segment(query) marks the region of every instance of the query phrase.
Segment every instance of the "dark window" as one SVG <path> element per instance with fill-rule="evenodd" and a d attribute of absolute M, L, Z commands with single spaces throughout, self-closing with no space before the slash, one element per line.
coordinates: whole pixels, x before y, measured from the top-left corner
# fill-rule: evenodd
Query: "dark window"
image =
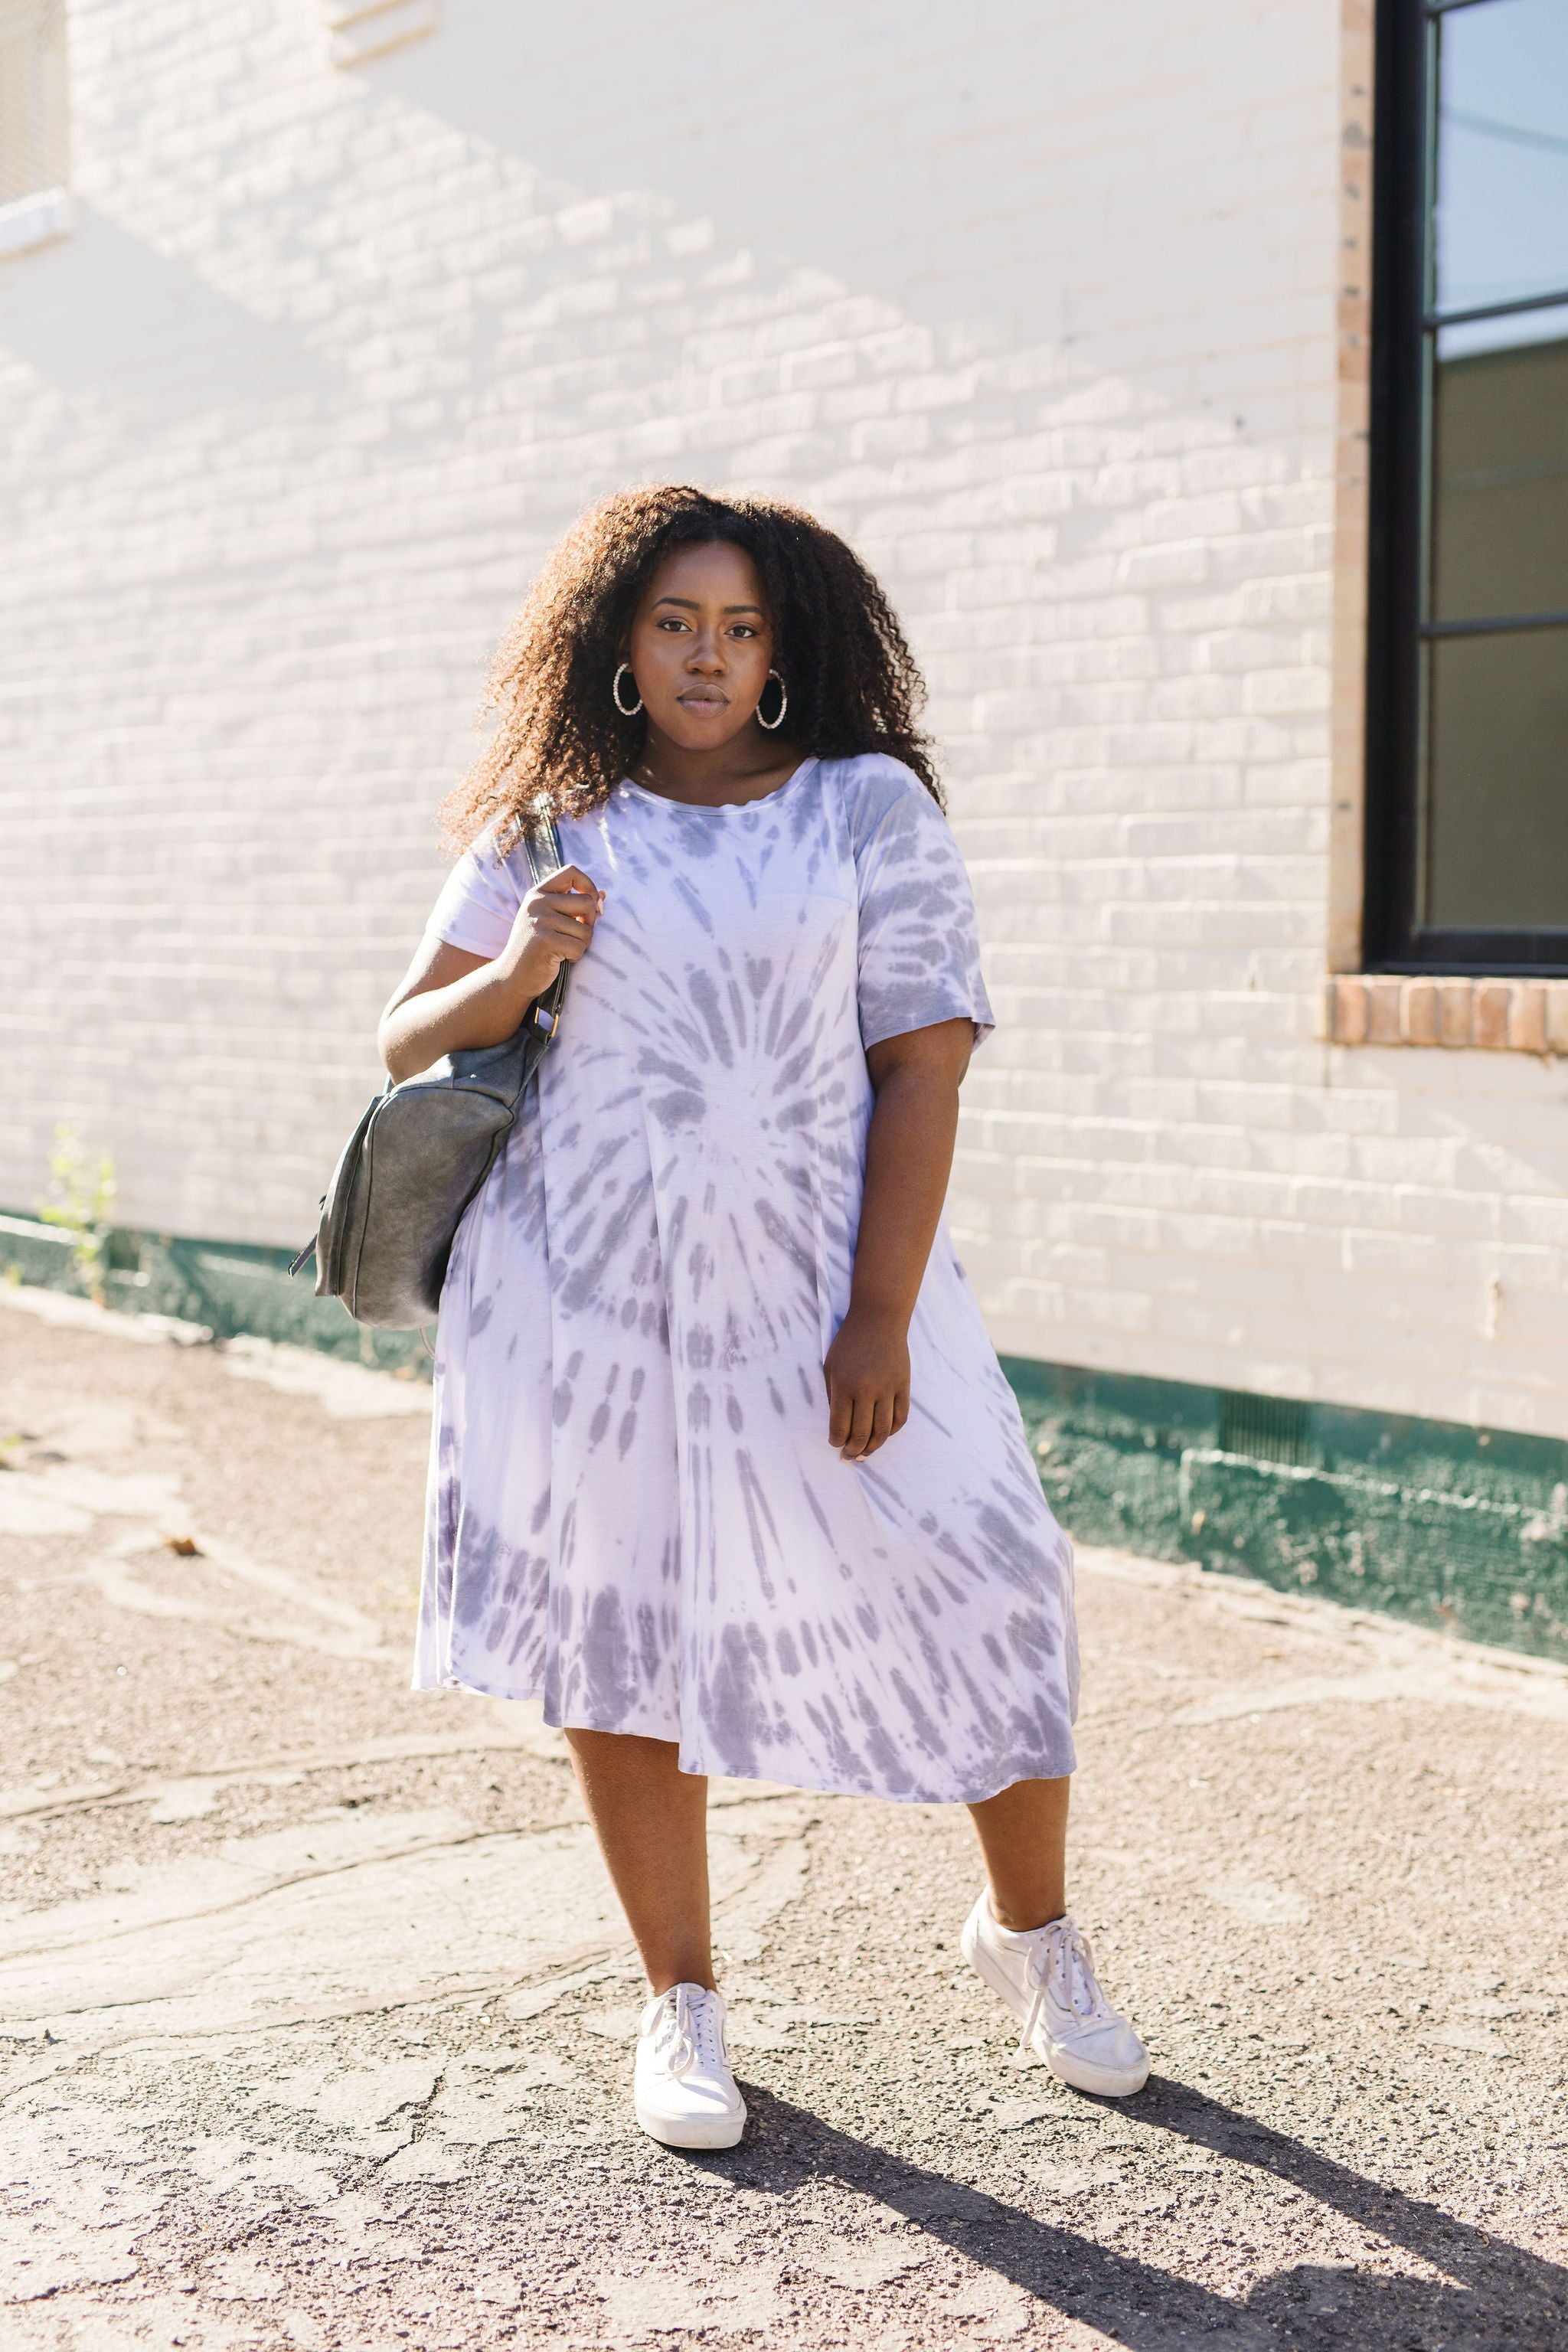
<path fill-rule="evenodd" d="M 1381 0 L 1377 64 L 1366 961 L 1384 969 L 1568 973 L 1568 0 Z"/>

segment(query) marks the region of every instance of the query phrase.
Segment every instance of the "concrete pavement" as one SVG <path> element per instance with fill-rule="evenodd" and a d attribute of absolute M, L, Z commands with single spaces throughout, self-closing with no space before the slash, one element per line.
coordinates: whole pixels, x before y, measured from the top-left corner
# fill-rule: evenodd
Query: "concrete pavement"
<path fill-rule="evenodd" d="M 33 1293 L 0 1297 L 0 2346 L 12 2352 L 286 2347 L 963 2346 L 1552 2347 L 1568 2344 L 1567 1675 L 1263 1591 L 1110 1553 L 1081 1558 L 1085 1705 L 1073 1841 L 1074 1910 L 1156 2054 L 1148 2092 L 1113 2106 L 1013 2066 L 1005 2018 L 957 1958 L 976 1864 L 964 1816 L 727 1783 L 713 1793 L 722 1974 L 753 2121 L 734 2155 L 684 2158 L 653 2147 L 630 2124 L 628 2033 L 641 1991 L 556 1738 L 529 1709 L 406 1689 L 428 1401 L 417 1385 L 250 1343 L 219 1349 Z"/>

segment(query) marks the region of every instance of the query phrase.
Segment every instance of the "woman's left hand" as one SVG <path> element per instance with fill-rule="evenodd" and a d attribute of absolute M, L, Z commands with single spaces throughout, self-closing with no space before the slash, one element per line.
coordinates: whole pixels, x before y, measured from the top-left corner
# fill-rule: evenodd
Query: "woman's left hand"
<path fill-rule="evenodd" d="M 826 1354 L 824 1369 L 829 1408 L 829 1440 L 846 1461 L 867 1459 L 905 1425 L 910 1406 L 910 1360 L 906 1318 L 851 1307 Z"/>

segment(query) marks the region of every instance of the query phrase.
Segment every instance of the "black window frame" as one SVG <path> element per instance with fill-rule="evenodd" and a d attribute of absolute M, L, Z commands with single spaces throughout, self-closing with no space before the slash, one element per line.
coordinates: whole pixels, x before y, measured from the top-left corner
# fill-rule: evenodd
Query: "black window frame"
<path fill-rule="evenodd" d="M 1428 450 L 1426 338 L 1438 324 L 1568 303 L 1568 288 L 1525 302 L 1446 312 L 1426 307 L 1429 200 L 1436 154 L 1429 70 L 1437 22 L 1444 16 L 1488 0 L 1377 0 L 1375 39 L 1371 408 L 1363 924 L 1363 966 L 1370 971 L 1533 977 L 1568 976 L 1568 929 L 1438 929 L 1417 922 L 1417 872 L 1422 756 L 1421 656 L 1424 640 L 1563 625 L 1568 613 L 1445 623 L 1422 620 Z"/>

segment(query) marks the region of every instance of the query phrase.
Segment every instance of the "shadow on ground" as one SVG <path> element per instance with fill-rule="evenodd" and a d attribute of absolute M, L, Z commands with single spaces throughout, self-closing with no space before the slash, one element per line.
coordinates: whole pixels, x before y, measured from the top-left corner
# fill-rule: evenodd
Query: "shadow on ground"
<path fill-rule="evenodd" d="M 1524 2352 L 1559 2352 L 1568 2341 L 1568 2269 L 1491 2237 L 1433 2204 L 1390 2189 L 1179 2082 L 1154 2076 L 1142 2097 L 1118 2109 L 1152 2133 L 1163 2133 L 1274 2177 L 1442 2274 L 1430 2278 L 1306 2263 L 1263 2279 L 1243 2303 L 1051 2222 L 837 2130 L 805 2110 L 746 2086 L 753 2120 L 739 2156 L 689 2158 L 757 2191 L 788 2194 L 814 2178 L 868 2194 L 971 2262 L 992 2271 L 1063 2317 L 1081 2322 L 1135 2352 L 1157 2352 L 1203 2337 L 1268 2352 L 1412 2347 L 1412 2352 L 1454 2352 L 1508 2345 Z"/>

